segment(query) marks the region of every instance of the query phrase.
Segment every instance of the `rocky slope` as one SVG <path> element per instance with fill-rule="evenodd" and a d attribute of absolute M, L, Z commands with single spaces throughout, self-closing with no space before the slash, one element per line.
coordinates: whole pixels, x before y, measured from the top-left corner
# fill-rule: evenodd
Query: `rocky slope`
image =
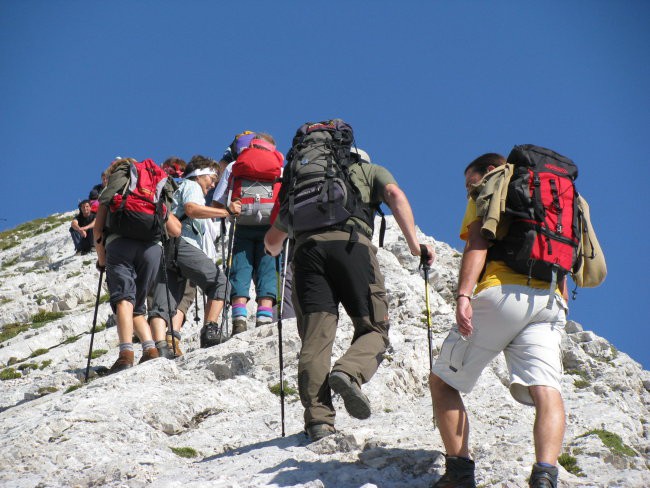
<path fill-rule="evenodd" d="M 366 422 L 350 418 L 337 398 L 337 434 L 310 445 L 302 432 L 302 409 L 296 394 L 289 390 L 285 411 L 286 437 L 281 436 L 280 398 L 270 390 L 279 383 L 277 326 L 249 330 L 222 345 L 205 350 L 198 348 L 198 326 L 192 319 L 184 328 L 185 357 L 175 361 L 158 359 L 113 376 L 97 377 L 95 369 L 110 366 L 116 357 L 117 333 L 109 327 L 94 334 L 93 380 L 82 386 L 98 284 L 93 255 L 74 256 L 67 228 L 73 213 L 52 216 L 0 234 L 0 375 L 0 485 L 10 487 L 133 486 L 190 487 L 427 487 L 441 475 L 444 461 L 440 439 L 433 424 L 431 402 L 427 387 L 428 351 L 424 309 L 424 282 L 392 218 L 379 259 L 384 271 L 391 304 L 391 347 L 375 378 L 364 389 L 372 402 L 373 414 Z M 597 335 L 570 321 L 564 343 L 564 393 L 568 415 L 564 467 L 560 475 L 562 487 L 650 487 L 650 373 Z M 471 444 L 480 487 L 525 487 L 533 456 L 531 429 L 534 411 L 513 401 L 505 386 L 508 377 L 505 363 L 501 357 L 488 367 L 474 391 L 465 396 L 472 422 Z M 434 244 L 439 257 L 430 280 L 434 343 L 438 348 L 453 321 L 453 297 L 460 253 L 428 236 L 423 239 Z M 283 332 L 285 378 L 290 388 L 295 388 L 299 342 L 293 320 L 284 320 Z M 351 340 L 350 320 L 343 311 L 334 353 L 337 357 Z M 109 305 L 100 304 L 97 323 L 101 328 L 110 316 Z"/>

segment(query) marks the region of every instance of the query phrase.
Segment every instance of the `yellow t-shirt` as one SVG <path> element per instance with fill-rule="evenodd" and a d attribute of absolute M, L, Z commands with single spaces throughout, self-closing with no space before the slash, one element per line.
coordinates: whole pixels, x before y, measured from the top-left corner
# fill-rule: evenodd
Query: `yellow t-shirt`
<path fill-rule="evenodd" d="M 527 276 L 513 270 L 502 261 L 487 261 L 485 271 L 482 276 L 474 291 L 475 294 L 490 287 L 504 285 L 520 285 L 543 289 L 549 289 L 549 282 L 532 278 L 529 281 Z M 468 238 L 468 226 L 478 219 L 476 204 L 474 200 L 469 198 L 461 226 L 459 237 L 466 242 Z M 555 292 L 560 293 L 559 287 Z"/>

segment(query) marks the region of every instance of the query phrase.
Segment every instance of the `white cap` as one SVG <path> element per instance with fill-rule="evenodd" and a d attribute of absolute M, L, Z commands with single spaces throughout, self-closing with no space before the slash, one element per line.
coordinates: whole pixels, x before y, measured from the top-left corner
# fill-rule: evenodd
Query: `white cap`
<path fill-rule="evenodd" d="M 360 160 L 367 163 L 371 163 L 371 161 L 370 157 L 367 152 L 361 149 L 356 147 L 352 147 L 351 149 L 351 153 L 356 154 L 357 154 Z"/>

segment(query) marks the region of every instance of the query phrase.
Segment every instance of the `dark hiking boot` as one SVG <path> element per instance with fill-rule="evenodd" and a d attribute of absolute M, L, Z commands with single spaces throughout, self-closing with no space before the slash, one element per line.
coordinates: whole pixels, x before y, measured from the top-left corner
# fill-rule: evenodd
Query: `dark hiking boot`
<path fill-rule="evenodd" d="M 228 337 L 223 332 L 221 327 L 215 322 L 208 322 L 202 327 L 200 335 L 200 348 L 208 348 L 222 343 L 227 341 Z"/>
<path fill-rule="evenodd" d="M 168 359 L 174 359 L 174 357 L 166 341 L 167 340 L 161 340 L 156 342 L 156 347 L 158 351 L 159 357 L 162 357 Z"/>
<path fill-rule="evenodd" d="M 272 317 L 260 316 L 256 318 L 256 322 L 255 327 L 258 328 L 267 325 L 271 324 L 273 321 Z"/>
<path fill-rule="evenodd" d="M 315 424 L 307 427 L 305 431 L 310 441 L 314 442 L 331 435 L 335 433 L 336 429 L 332 426 L 328 424 Z"/>
<path fill-rule="evenodd" d="M 558 479 L 558 467 L 552 467 L 542 466 L 536 463 L 533 466 L 529 482 L 529 488 L 556 488 Z"/>
<path fill-rule="evenodd" d="M 133 367 L 134 357 L 134 352 L 131 350 L 120 351 L 118 358 L 114 364 L 110 367 L 108 374 L 116 373 Z"/>
<path fill-rule="evenodd" d="M 174 335 L 172 339 L 172 334 L 167 333 L 166 338 L 167 346 L 173 358 L 182 357 L 183 353 L 180 347 L 181 340 L 179 336 Z"/>
<path fill-rule="evenodd" d="M 150 347 L 152 348 L 145 349 L 140 359 L 138 364 L 141 364 L 152 359 L 155 359 L 160 357 L 159 353 L 156 347 Z"/>
<path fill-rule="evenodd" d="M 432 488 L 476 488 L 476 484 L 474 475 L 475 469 L 475 465 L 474 461 L 452 456 L 446 456 L 446 468 L 445 473 L 437 482 L 432 485 Z"/>
<path fill-rule="evenodd" d="M 234 317 L 232 320 L 232 335 L 235 335 L 246 331 L 247 329 L 247 318 L 242 316 L 243 317 Z"/>
<path fill-rule="evenodd" d="M 333 371 L 329 376 L 329 385 L 332 390 L 343 398 L 344 404 L 346 409 L 351 416 L 360 419 L 366 419 L 370 417 L 371 413 L 371 407 L 368 399 L 354 379 L 344 372 L 338 371 Z"/>

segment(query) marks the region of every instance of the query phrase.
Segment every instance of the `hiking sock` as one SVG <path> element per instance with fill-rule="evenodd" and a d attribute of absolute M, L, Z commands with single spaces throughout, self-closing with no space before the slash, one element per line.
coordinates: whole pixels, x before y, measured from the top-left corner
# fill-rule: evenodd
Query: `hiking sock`
<path fill-rule="evenodd" d="M 542 462 L 538 462 L 537 465 L 548 468 L 554 468 L 557 467 L 551 464 Z"/>
<path fill-rule="evenodd" d="M 273 315 L 273 311 L 272 307 L 260 306 L 258 306 L 256 316 L 257 321 L 261 318 L 268 318 L 272 320 Z"/>
<path fill-rule="evenodd" d="M 129 351 L 134 352 L 133 343 L 120 343 L 119 346 L 119 350 L 120 352 L 125 351 Z"/>
<path fill-rule="evenodd" d="M 244 303 L 236 303 L 232 305 L 232 318 L 247 317 L 247 311 L 246 304 Z"/>
<path fill-rule="evenodd" d="M 256 316 L 256 327 L 257 327 L 271 323 L 273 320 L 273 312 L 272 307 L 258 306 Z"/>
<path fill-rule="evenodd" d="M 155 341 L 151 340 L 147 340 L 142 342 L 142 350 L 143 352 L 149 349 L 157 347 L 156 346 Z"/>
<path fill-rule="evenodd" d="M 172 334 L 174 338 L 178 339 L 180 341 L 182 339 L 181 334 L 179 331 L 173 330 Z M 170 335 L 168 331 L 167 334 L 168 335 Z"/>

